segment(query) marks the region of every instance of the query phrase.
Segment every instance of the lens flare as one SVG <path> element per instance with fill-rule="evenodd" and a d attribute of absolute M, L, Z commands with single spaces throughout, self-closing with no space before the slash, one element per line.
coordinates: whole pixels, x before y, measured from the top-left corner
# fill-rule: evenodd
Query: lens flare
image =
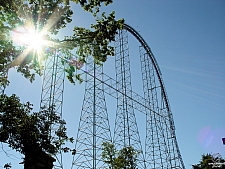
<path fill-rule="evenodd" d="M 211 143 L 213 139 L 213 136 L 211 128 L 208 126 L 203 128 L 202 128 L 199 133 L 198 138 L 199 142 L 205 147 L 208 147 Z"/>
<path fill-rule="evenodd" d="M 21 28 L 18 28 L 12 32 L 12 38 L 16 46 L 17 45 L 22 46 L 24 45 L 32 49 L 38 50 L 37 51 L 41 49 L 42 47 L 47 45 L 47 41 L 45 39 L 44 41 L 43 34 L 41 33 L 39 33 L 33 29 L 28 29 L 23 27 L 19 27 Z"/>
<path fill-rule="evenodd" d="M 37 50 L 40 50 L 43 45 L 45 45 L 45 41 L 43 39 L 41 34 L 39 34 L 33 30 L 29 31 L 26 35 L 25 33 L 24 39 L 22 39 L 24 42 L 26 44 Z"/>

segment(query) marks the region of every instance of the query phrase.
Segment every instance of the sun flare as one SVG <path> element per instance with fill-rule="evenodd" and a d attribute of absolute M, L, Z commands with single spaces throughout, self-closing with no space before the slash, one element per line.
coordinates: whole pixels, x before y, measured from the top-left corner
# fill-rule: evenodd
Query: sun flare
<path fill-rule="evenodd" d="M 33 29 L 19 28 L 15 30 L 14 30 L 12 34 L 13 41 L 15 45 L 24 46 L 28 47 L 32 50 L 34 50 L 38 52 L 43 47 L 47 45 L 47 41 L 43 38 L 43 33 L 41 32 L 39 33 Z"/>
<path fill-rule="evenodd" d="M 44 31 L 39 32 L 34 29 L 25 27 L 18 27 L 18 28 L 12 31 L 11 34 L 12 39 L 14 46 L 19 47 L 25 47 L 20 55 L 17 56 L 16 61 L 13 61 L 12 65 L 17 65 L 21 64 L 26 57 L 31 54 L 34 56 L 36 55 L 38 60 L 38 62 L 40 65 L 41 67 L 41 63 L 45 54 L 45 49 L 49 46 L 50 42 L 46 38 L 47 35 L 42 32 Z M 14 62 L 19 62 L 15 64 Z"/>
<path fill-rule="evenodd" d="M 30 31 L 25 35 L 23 40 L 25 44 L 26 44 L 36 50 L 40 50 L 43 45 L 45 45 L 45 42 L 41 34 L 39 34 L 33 30 Z"/>

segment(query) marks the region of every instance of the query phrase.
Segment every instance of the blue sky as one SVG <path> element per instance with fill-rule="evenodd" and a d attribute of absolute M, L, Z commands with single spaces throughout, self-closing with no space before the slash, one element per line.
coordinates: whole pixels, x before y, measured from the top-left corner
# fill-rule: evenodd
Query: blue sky
<path fill-rule="evenodd" d="M 191 164 L 198 163 L 202 154 L 207 153 L 220 153 L 225 159 L 225 145 L 222 145 L 221 137 L 225 137 L 225 124 L 224 120 L 225 108 L 225 27 L 225 1 L 219 0 L 215 1 L 211 0 L 197 0 L 181 1 L 175 0 L 171 1 L 161 0 L 141 0 L 137 1 L 119 0 L 115 0 L 113 4 L 108 7 L 103 9 L 107 12 L 115 9 L 117 18 L 124 18 L 126 23 L 130 25 L 140 33 L 150 47 L 160 67 L 172 111 L 176 129 L 176 134 L 180 151 L 186 168 L 191 168 Z M 64 116 L 68 121 L 68 126 L 69 134 L 75 137 L 83 98 L 83 85 L 78 85 L 74 86 L 66 82 L 64 100 Z M 29 100 L 34 103 L 37 110 L 39 105 L 41 88 L 41 79 L 39 78 L 32 84 L 18 75 L 15 71 L 11 70 L 9 76 L 12 82 L 6 91 L 8 94 L 17 93 L 24 102 Z M 61 36 L 65 34 L 68 35 L 72 29 L 73 25 L 88 26 L 92 19 L 90 14 L 84 12 L 79 7 L 73 6 L 74 12 L 73 23 L 68 26 L 68 28 L 61 32 Z M 132 79 L 138 78 L 140 75 L 132 71 Z M 113 66 L 110 58 L 107 64 Z M 5 155 L 0 151 L 0 157 Z M 7 158 L 7 163 L 13 160 Z M 139 90 L 137 86 L 133 91 Z M 135 39 L 130 40 L 135 44 Z M 130 55 L 132 58 L 132 51 Z"/>

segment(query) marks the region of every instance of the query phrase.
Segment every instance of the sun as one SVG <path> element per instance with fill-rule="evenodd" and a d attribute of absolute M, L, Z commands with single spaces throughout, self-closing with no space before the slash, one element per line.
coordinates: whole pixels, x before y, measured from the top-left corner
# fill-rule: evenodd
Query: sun
<path fill-rule="evenodd" d="M 43 39 L 43 35 L 40 33 L 35 32 L 35 30 L 31 30 L 26 34 L 25 33 L 24 38 L 23 40 L 27 45 L 36 50 L 40 50 L 42 46 L 46 44 L 45 40 Z"/>
<path fill-rule="evenodd" d="M 47 41 L 42 37 L 44 36 L 42 32 L 39 32 L 34 29 L 30 29 L 22 27 L 21 28 L 17 28 L 17 29 L 13 31 L 12 38 L 13 36 L 13 41 L 15 44 L 16 45 L 23 46 L 27 46 L 25 47 L 32 49 L 30 50 L 40 51 L 42 48 L 43 47 L 47 45 Z"/>
<path fill-rule="evenodd" d="M 21 64 L 18 62 L 22 62 L 28 55 L 32 54 L 33 56 L 37 56 L 38 62 L 41 67 L 45 54 L 45 49 L 50 46 L 51 46 L 51 44 L 47 37 L 48 37 L 46 32 L 42 31 L 39 31 L 39 32 L 34 29 L 25 27 L 19 27 L 15 29 L 11 32 L 11 35 L 14 47 L 24 47 L 22 52 L 17 57 L 17 61 L 16 66 L 17 65 Z M 12 65 L 14 64 L 16 63 L 12 63 Z"/>
<path fill-rule="evenodd" d="M 42 33 L 38 33 L 38 32 L 32 29 L 28 29 L 23 35 L 21 40 L 22 40 L 24 44 L 32 49 L 37 51 L 38 53 L 42 48 L 42 47 L 46 45 L 47 41 L 46 43 L 46 40 L 44 40 L 43 35 Z"/>

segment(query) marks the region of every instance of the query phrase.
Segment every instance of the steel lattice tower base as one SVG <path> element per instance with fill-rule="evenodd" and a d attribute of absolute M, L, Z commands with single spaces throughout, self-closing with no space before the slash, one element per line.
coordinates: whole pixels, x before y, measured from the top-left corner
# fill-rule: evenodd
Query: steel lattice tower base
<path fill-rule="evenodd" d="M 101 156 L 102 148 L 102 142 L 112 142 L 111 135 L 108 118 L 106 105 L 105 100 L 103 85 L 100 80 L 96 79 L 101 79 L 102 81 L 103 75 L 102 70 L 102 66 L 95 64 L 93 58 L 89 57 L 86 62 L 88 73 L 86 74 L 85 93 L 82 109 L 80 120 L 76 142 L 76 156 L 73 161 L 73 165 L 77 168 L 105 168 L 108 166 L 103 163 Z"/>

